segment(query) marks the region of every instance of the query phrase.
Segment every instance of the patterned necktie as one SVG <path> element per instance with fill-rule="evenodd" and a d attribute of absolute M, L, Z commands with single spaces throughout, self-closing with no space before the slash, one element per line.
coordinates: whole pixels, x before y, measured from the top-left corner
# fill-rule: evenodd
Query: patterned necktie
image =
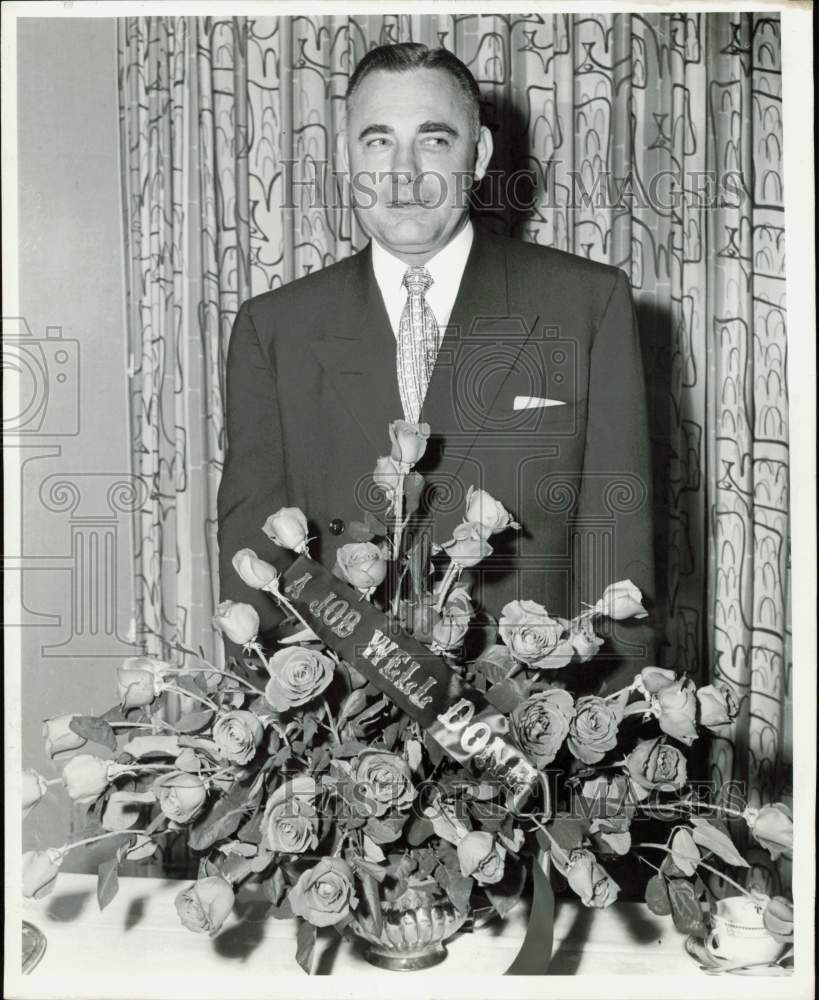
<path fill-rule="evenodd" d="M 437 322 L 425 298 L 426 291 L 434 282 L 425 266 L 409 266 L 402 281 L 409 294 L 400 319 L 397 346 L 397 368 L 399 387 L 405 419 L 412 423 L 417 423 L 432 374 L 438 349 L 439 331 Z"/>

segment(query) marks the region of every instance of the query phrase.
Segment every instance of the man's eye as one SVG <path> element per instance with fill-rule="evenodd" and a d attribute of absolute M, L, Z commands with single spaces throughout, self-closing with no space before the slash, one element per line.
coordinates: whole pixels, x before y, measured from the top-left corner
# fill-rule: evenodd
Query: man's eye
<path fill-rule="evenodd" d="M 387 144 L 387 140 L 383 137 L 375 137 L 368 140 L 366 144 L 368 148 L 380 148 Z"/>
<path fill-rule="evenodd" d="M 426 144 L 438 148 L 447 148 L 450 144 L 449 139 L 445 137 L 435 136 L 429 136 L 425 141 Z"/>

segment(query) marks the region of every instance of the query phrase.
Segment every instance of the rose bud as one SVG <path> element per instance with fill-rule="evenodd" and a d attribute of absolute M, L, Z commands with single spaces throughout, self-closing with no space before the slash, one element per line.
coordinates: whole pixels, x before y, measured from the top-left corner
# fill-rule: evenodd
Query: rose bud
<path fill-rule="evenodd" d="M 265 698 L 275 711 L 284 712 L 307 703 L 322 693 L 329 685 L 332 680 L 334 671 L 334 661 L 316 650 L 299 647 L 283 648 L 275 653 L 269 662 L 270 678 L 265 689 Z"/>
<path fill-rule="evenodd" d="M 182 771 L 178 772 L 170 772 L 159 777 L 155 780 L 152 787 L 162 812 L 175 823 L 184 824 L 194 819 L 201 811 L 207 799 L 207 790 L 203 782 L 197 775 Z"/>
<path fill-rule="evenodd" d="M 398 486 L 398 480 L 401 473 L 395 460 L 390 456 L 383 456 L 378 458 L 372 476 L 375 486 L 381 490 L 391 502 L 394 498 Z"/>
<path fill-rule="evenodd" d="M 605 641 L 596 635 L 588 621 L 570 627 L 567 640 L 574 650 L 580 662 L 587 662 L 595 656 Z"/>
<path fill-rule="evenodd" d="M 446 551 L 453 563 L 462 568 L 469 568 L 474 566 L 492 553 L 493 549 L 486 539 L 486 529 L 481 525 L 464 523 L 457 526 L 453 531 L 452 538 L 442 544 L 442 548 Z"/>
<path fill-rule="evenodd" d="M 619 887 L 599 863 L 593 853 L 585 849 L 578 848 L 570 851 L 566 862 L 560 864 L 553 853 L 556 866 L 566 878 L 570 886 L 581 899 L 584 905 L 596 908 L 606 908 L 616 900 L 619 893 Z"/>
<path fill-rule="evenodd" d="M 503 504 L 496 500 L 486 491 L 469 487 L 466 497 L 466 504 L 465 521 L 483 525 L 490 534 L 495 534 L 503 531 L 508 528 L 520 529 L 520 525 L 516 523 Z"/>
<path fill-rule="evenodd" d="M 389 423 L 389 434 L 392 445 L 391 454 L 392 459 L 397 463 L 400 471 L 406 472 L 422 458 L 426 450 L 430 429 L 429 425 L 425 423 L 413 424 L 400 419 Z"/>
<path fill-rule="evenodd" d="M 362 591 L 367 591 L 381 584 L 386 576 L 387 566 L 387 561 L 381 549 L 371 542 L 356 542 L 342 545 L 336 552 L 337 566 L 342 578 L 356 588 Z"/>
<path fill-rule="evenodd" d="M 696 694 L 699 705 L 699 723 L 704 727 L 711 729 L 727 725 L 732 722 L 737 713 L 737 706 L 734 699 L 733 694 L 725 684 L 719 686 L 713 685 L 707 685 L 697 689 Z"/>
<path fill-rule="evenodd" d="M 561 620 L 553 618 L 544 607 L 535 602 L 518 600 L 509 603 L 502 610 L 499 622 L 499 635 L 516 660 L 536 669 L 556 669 L 564 666 L 571 661 L 574 651 L 573 647 L 563 638 L 564 624 Z"/>
<path fill-rule="evenodd" d="M 673 684 L 661 689 L 652 699 L 657 708 L 659 725 L 663 732 L 690 746 L 698 738 L 695 723 L 697 704 L 694 685 L 689 678 L 682 677 Z"/>
<path fill-rule="evenodd" d="M 150 705 L 162 692 L 165 672 L 170 671 L 170 665 L 163 661 L 141 656 L 127 658 L 117 670 L 118 691 L 122 707 L 126 710 Z"/>
<path fill-rule="evenodd" d="M 630 618 L 645 618 L 648 614 L 642 604 L 642 595 L 639 589 L 628 579 L 611 585 L 606 588 L 602 597 L 593 608 L 594 612 L 616 620 L 622 620 Z"/>
<path fill-rule="evenodd" d="M 226 713 L 218 717 L 213 727 L 212 735 L 222 757 L 236 764 L 243 765 L 252 760 L 262 740 L 264 729 L 262 723 L 252 712 L 240 710 Z"/>
<path fill-rule="evenodd" d="M 460 647 L 467 633 L 470 620 L 469 616 L 460 611 L 444 607 L 439 619 L 433 625 L 431 632 L 431 637 L 436 647 L 442 651 L 450 651 Z"/>
<path fill-rule="evenodd" d="M 63 769 L 62 778 L 64 784 L 71 799 L 80 803 L 88 803 L 94 801 L 107 787 L 111 779 L 111 762 L 89 754 L 80 754 L 68 761 Z"/>
<path fill-rule="evenodd" d="M 575 706 L 575 713 L 569 725 L 568 748 L 577 759 L 586 764 L 598 763 L 617 743 L 618 721 L 613 707 L 602 698 L 595 696 L 586 696 L 578 699 Z"/>
<path fill-rule="evenodd" d="M 46 793 L 48 785 L 46 779 L 37 772 L 31 769 L 25 769 L 22 775 L 22 799 L 23 817 L 27 816 L 30 812 L 40 801 Z"/>
<path fill-rule="evenodd" d="M 43 728 L 43 735 L 46 753 L 53 758 L 56 754 L 81 748 L 88 742 L 85 738 L 73 732 L 70 728 L 70 723 L 73 718 L 78 717 L 76 713 L 52 718 L 44 721 Z"/>
<path fill-rule="evenodd" d="M 269 850 L 287 853 L 301 853 L 314 850 L 318 843 L 318 816 L 313 804 L 316 793 L 316 784 L 312 778 L 301 776 L 293 780 L 285 782 L 270 796 L 264 813 L 263 828 Z"/>
<path fill-rule="evenodd" d="M 483 831 L 470 831 L 457 843 L 457 854 L 462 874 L 466 877 L 473 877 L 480 885 L 489 885 L 499 882 L 503 877 L 505 865 L 506 849 L 502 844 L 497 843 L 491 834 Z"/>
<path fill-rule="evenodd" d="M 410 806 L 416 795 L 408 763 L 396 754 L 386 751 L 368 749 L 363 751 L 352 764 L 351 777 L 357 798 L 366 805 L 370 814 L 379 817 L 394 810 L 404 810 Z"/>
<path fill-rule="evenodd" d="M 763 913 L 763 924 L 768 933 L 778 941 L 782 943 L 792 942 L 794 938 L 794 908 L 792 903 L 782 896 L 775 896 L 768 900 L 766 907 Z"/>
<path fill-rule="evenodd" d="M 233 908 L 234 902 L 234 891 L 230 883 L 221 876 L 212 876 L 206 878 L 202 878 L 176 896 L 175 905 L 182 924 L 189 930 L 199 933 L 206 933 L 212 936 L 218 933 Z"/>
<path fill-rule="evenodd" d="M 213 624 L 221 630 L 227 638 L 238 645 L 243 646 L 255 641 L 258 635 L 260 624 L 259 615 L 253 605 L 225 600 L 218 604 L 216 613 L 212 618 Z"/>
<path fill-rule="evenodd" d="M 677 748 L 666 744 L 661 736 L 646 740 L 640 740 L 633 751 L 626 758 L 626 766 L 634 791 L 639 798 L 644 798 L 653 791 L 668 791 L 681 789 L 687 779 L 687 770 L 685 758 Z"/>
<path fill-rule="evenodd" d="M 516 707 L 511 714 L 510 729 L 517 744 L 532 763 L 539 768 L 545 767 L 554 760 L 569 731 L 569 724 L 575 712 L 573 696 L 567 690 L 555 688 L 532 695 Z"/>
<path fill-rule="evenodd" d="M 274 566 L 259 558 L 251 548 L 243 548 L 235 553 L 232 560 L 233 568 L 245 584 L 254 589 L 265 589 L 278 578 L 278 571 Z"/>
<path fill-rule="evenodd" d="M 323 859 L 311 869 L 302 873 L 297 882 L 288 895 L 293 913 L 317 927 L 332 926 L 347 918 L 358 903 L 354 890 L 352 872 L 346 861 L 337 857 L 328 857 Z"/>
<path fill-rule="evenodd" d="M 757 809 L 748 807 L 743 814 L 754 838 L 768 851 L 772 859 L 776 860 L 783 854 L 787 859 L 792 859 L 793 843 L 793 828 L 792 813 L 789 807 L 779 802 Z"/>
<path fill-rule="evenodd" d="M 39 899 L 49 895 L 55 885 L 57 876 L 64 858 L 64 852 L 53 847 L 43 851 L 29 851 L 24 853 L 22 859 L 22 893 L 25 898 Z"/>
<path fill-rule="evenodd" d="M 301 554 L 307 554 L 308 525 L 307 518 L 299 508 L 293 507 L 284 507 L 268 517 L 261 530 L 277 545 Z"/>
<path fill-rule="evenodd" d="M 654 666 L 649 666 L 641 670 L 639 683 L 648 694 L 654 694 L 674 683 L 677 679 L 677 675 L 675 671 Z"/>

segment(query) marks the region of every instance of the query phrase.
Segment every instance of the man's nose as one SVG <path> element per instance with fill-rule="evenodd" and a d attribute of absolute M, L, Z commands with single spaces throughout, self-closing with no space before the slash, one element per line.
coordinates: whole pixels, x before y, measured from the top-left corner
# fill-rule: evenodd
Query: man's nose
<path fill-rule="evenodd" d="M 414 180 L 419 171 L 415 147 L 412 143 L 397 145 L 393 162 L 393 171 L 398 175 L 397 179 L 400 184 L 410 183 Z"/>

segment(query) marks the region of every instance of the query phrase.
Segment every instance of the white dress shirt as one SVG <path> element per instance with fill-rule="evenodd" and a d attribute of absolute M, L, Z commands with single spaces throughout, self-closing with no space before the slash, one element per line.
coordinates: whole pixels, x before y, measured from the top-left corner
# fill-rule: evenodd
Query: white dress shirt
<path fill-rule="evenodd" d="M 425 265 L 434 282 L 426 293 L 425 298 L 435 317 L 440 331 L 448 324 L 472 244 L 474 236 L 472 222 L 468 222 L 455 238 L 430 259 Z M 407 299 L 407 291 L 403 284 L 403 279 L 409 265 L 386 250 L 377 240 L 372 239 L 372 261 L 374 274 L 380 290 L 393 332 L 397 337 L 402 313 Z"/>

